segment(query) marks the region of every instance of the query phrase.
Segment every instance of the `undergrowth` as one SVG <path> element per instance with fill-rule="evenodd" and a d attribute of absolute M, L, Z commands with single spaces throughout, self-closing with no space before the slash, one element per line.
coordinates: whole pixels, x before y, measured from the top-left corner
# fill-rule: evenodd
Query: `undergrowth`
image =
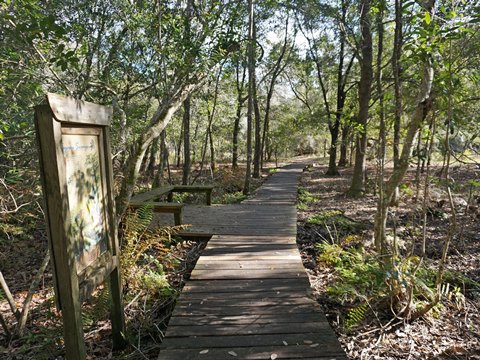
<path fill-rule="evenodd" d="M 385 265 L 375 252 L 367 250 L 358 239 L 354 240 L 348 236 L 339 243 L 322 242 L 317 244 L 317 263 L 321 266 L 330 269 L 335 275 L 328 285 L 326 292 L 333 299 L 352 309 L 347 312 L 344 321 L 345 330 L 349 330 L 360 324 L 368 317 L 378 320 L 379 314 L 388 319 L 400 318 L 402 313 L 411 313 L 405 309 L 401 310 L 396 307 L 399 299 L 411 309 L 420 308 L 431 300 L 435 294 L 435 279 L 437 270 L 431 265 L 416 256 L 411 256 L 395 259 L 391 265 Z M 449 302 L 460 308 L 465 301 L 465 291 L 467 287 L 475 292 L 480 288 L 480 284 L 466 278 L 461 274 L 450 271 L 445 274 L 441 289 L 441 300 Z M 429 316 L 440 316 L 444 306 L 441 302 L 430 310 Z"/>

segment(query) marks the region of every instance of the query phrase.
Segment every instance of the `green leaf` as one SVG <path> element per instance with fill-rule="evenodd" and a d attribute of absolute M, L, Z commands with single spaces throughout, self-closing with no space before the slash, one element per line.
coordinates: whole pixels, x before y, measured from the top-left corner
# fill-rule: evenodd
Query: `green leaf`
<path fill-rule="evenodd" d="M 427 12 L 429 11 L 425 12 L 425 14 L 424 18 L 425 22 L 427 25 L 431 23 L 431 16 L 429 12 Z"/>

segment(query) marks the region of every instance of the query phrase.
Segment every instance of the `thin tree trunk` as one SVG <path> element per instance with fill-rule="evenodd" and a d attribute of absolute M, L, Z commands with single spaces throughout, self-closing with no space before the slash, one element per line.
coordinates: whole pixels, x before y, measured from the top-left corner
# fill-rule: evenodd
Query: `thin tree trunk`
<path fill-rule="evenodd" d="M 175 161 L 177 168 L 179 168 L 181 163 L 181 153 L 184 135 L 184 125 L 182 121 L 181 133 L 180 131 L 180 133 L 176 148 L 176 154 Z"/>
<path fill-rule="evenodd" d="M 35 292 L 50 261 L 50 253 L 48 250 L 41 265 L 34 277 L 28 291 L 27 296 L 24 301 L 21 314 L 18 322 L 17 329 L 17 333 L 19 336 L 23 336 L 29 312 L 32 299 Z"/>
<path fill-rule="evenodd" d="M 182 180 L 182 185 L 188 185 L 189 181 L 190 171 L 191 166 L 190 149 L 190 128 L 191 106 L 191 96 L 188 96 L 186 100 L 184 101 L 183 128 L 184 155 L 183 173 Z"/>
<path fill-rule="evenodd" d="M 210 126 L 208 130 L 209 132 L 209 138 L 210 156 L 210 167 L 212 172 L 214 172 L 216 167 L 215 160 L 215 152 L 213 136 L 211 127 Z"/>
<path fill-rule="evenodd" d="M 402 104 L 402 91 L 401 70 L 400 63 L 403 41 L 403 17 L 402 12 L 403 0 L 395 0 L 395 27 L 392 62 L 392 69 L 394 80 L 395 106 L 394 131 L 393 145 L 394 163 L 394 167 L 398 167 L 400 152 L 400 134 L 402 111 L 403 113 Z"/>
<path fill-rule="evenodd" d="M 344 167 L 348 165 L 347 155 L 348 151 L 348 147 L 349 143 L 348 142 L 350 130 L 350 125 L 346 123 L 344 123 L 342 127 L 341 139 L 340 152 L 340 158 L 338 163 L 338 167 Z"/>
<path fill-rule="evenodd" d="M 251 164 L 252 160 L 252 124 L 254 108 L 255 63 L 255 55 L 254 32 L 254 0 L 249 0 L 248 4 L 249 6 L 249 22 L 248 45 L 248 72 L 249 78 L 247 120 L 247 160 L 244 186 L 243 191 L 243 195 L 248 195 L 250 191 Z"/>
<path fill-rule="evenodd" d="M 361 47 L 361 74 L 359 88 L 359 103 L 358 124 L 361 131 L 357 136 L 356 145 L 355 163 L 351 186 L 348 192 L 349 196 L 362 196 L 365 192 L 366 172 L 365 165 L 367 138 L 367 122 L 369 114 L 369 104 L 371 96 L 371 89 L 373 77 L 372 62 L 373 55 L 372 46 L 372 36 L 370 27 L 371 23 L 370 17 L 371 5 L 371 0 L 362 0 L 360 4 L 360 11 L 361 13 L 360 24 L 362 36 Z"/>
<path fill-rule="evenodd" d="M 151 146 L 150 149 L 150 154 L 148 164 L 146 169 L 148 177 L 151 178 L 154 176 L 155 170 L 156 169 L 158 165 L 159 151 L 159 140 L 158 138 L 153 141 Z"/>
<path fill-rule="evenodd" d="M 253 95 L 254 103 L 254 134 L 255 132 L 254 141 L 253 171 L 252 178 L 260 178 L 261 148 L 261 118 L 259 106 L 257 96 L 257 92 L 256 88 L 257 88 L 255 76 L 254 77 L 254 87 L 253 91 L 254 91 Z"/>
<path fill-rule="evenodd" d="M 254 70 L 252 75 L 249 74 L 249 81 L 252 81 L 251 96 L 253 97 L 254 117 L 254 143 L 253 166 L 253 178 L 260 178 L 261 146 L 261 119 L 257 95 L 257 85 L 256 74 Z M 253 58 L 249 58 L 249 67 L 256 68 L 256 43 L 257 39 L 256 32 L 256 24 L 255 15 L 254 13 L 250 21 L 251 21 L 252 33 L 251 50 L 253 54 Z"/>
<path fill-rule="evenodd" d="M 392 62 L 392 69 L 394 80 L 395 109 L 394 124 L 393 149 L 394 168 L 399 167 L 400 147 L 400 140 L 401 120 L 403 111 L 402 98 L 402 94 L 401 63 L 400 65 L 403 42 L 403 0 L 395 0 L 395 27 Z M 394 192 L 391 201 L 392 206 L 398 204 L 399 190 L 397 187 Z"/>
<path fill-rule="evenodd" d="M 383 76 L 382 71 L 382 65 L 384 33 L 383 19 L 385 3 L 382 0 L 379 5 L 379 10 L 376 17 L 376 22 L 378 38 L 376 65 L 376 84 L 379 101 L 379 118 L 380 118 L 377 161 L 377 181 L 376 185 L 378 188 L 378 204 L 381 205 L 383 201 L 384 193 L 384 174 L 386 150 L 386 133 L 385 116 L 384 95 L 382 79 Z"/>
<path fill-rule="evenodd" d="M 269 121 L 270 116 L 271 102 L 273 95 L 274 90 L 276 83 L 278 77 L 284 69 L 287 64 L 287 61 L 282 67 L 282 62 L 285 56 L 288 43 L 288 26 L 289 20 L 287 15 L 285 27 L 285 35 L 282 48 L 279 56 L 275 63 L 271 76 L 271 79 L 268 87 L 265 108 L 265 112 L 263 126 L 263 132 L 261 142 L 261 151 L 260 168 L 263 168 L 263 164 L 265 149 L 268 141 Z"/>
<path fill-rule="evenodd" d="M 156 173 L 152 186 L 152 188 L 155 188 L 161 186 L 164 176 L 163 176 L 165 168 L 167 165 L 169 153 L 168 155 L 168 149 L 166 145 L 166 132 L 167 131 L 163 130 L 160 135 L 160 160 L 157 172 Z"/>
<path fill-rule="evenodd" d="M 244 84 L 245 84 L 246 70 L 242 65 L 242 76 L 240 81 L 240 70 L 239 65 L 240 61 L 238 61 L 236 65 L 236 77 L 237 99 L 237 104 L 236 115 L 234 123 L 233 131 L 232 150 L 232 168 L 234 169 L 238 168 L 238 140 L 240 129 L 240 124 L 242 109 L 244 103 L 247 98 L 243 96 Z"/>

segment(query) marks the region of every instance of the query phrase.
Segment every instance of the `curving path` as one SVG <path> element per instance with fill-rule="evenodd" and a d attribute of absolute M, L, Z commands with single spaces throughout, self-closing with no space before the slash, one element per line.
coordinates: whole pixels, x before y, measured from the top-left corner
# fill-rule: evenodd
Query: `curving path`
<path fill-rule="evenodd" d="M 298 179 L 304 167 L 302 163 L 295 163 L 282 168 L 268 179 L 253 197 L 237 205 L 192 206 L 185 209 L 185 222 L 190 223 L 195 234 L 214 234 L 208 243 L 180 296 L 169 324 L 159 356 L 159 360 L 236 359 L 347 359 L 317 302 L 308 295 L 310 287 L 296 243 L 296 200 Z"/>

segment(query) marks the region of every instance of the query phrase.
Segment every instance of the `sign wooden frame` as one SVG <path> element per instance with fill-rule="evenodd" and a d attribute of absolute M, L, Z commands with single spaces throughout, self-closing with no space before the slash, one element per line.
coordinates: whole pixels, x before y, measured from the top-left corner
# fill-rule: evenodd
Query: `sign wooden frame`
<path fill-rule="evenodd" d="M 95 288 L 106 280 L 109 285 L 112 303 L 111 314 L 113 346 L 117 350 L 127 345 L 124 337 L 125 329 L 120 272 L 120 256 L 115 215 L 112 162 L 111 157 L 109 127 L 112 116 L 112 108 L 54 94 L 47 94 L 47 104 L 35 107 L 35 123 L 39 148 L 41 175 L 46 208 L 46 221 L 53 268 L 57 305 L 62 312 L 64 323 L 64 333 L 67 359 L 85 359 L 86 355 L 83 334 L 81 311 L 81 301 L 90 295 Z"/>

